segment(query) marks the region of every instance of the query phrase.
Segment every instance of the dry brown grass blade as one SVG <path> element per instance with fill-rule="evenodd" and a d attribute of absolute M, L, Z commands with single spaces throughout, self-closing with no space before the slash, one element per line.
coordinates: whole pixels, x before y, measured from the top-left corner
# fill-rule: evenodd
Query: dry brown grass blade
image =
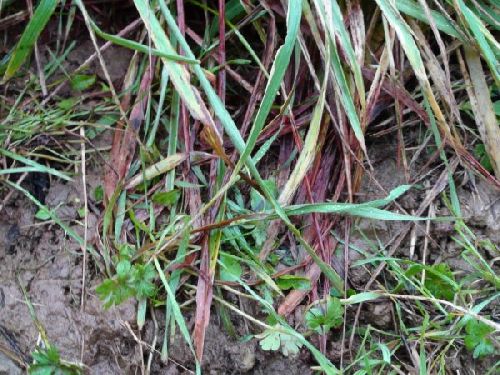
<path fill-rule="evenodd" d="M 210 311 L 213 294 L 213 283 L 209 274 L 201 272 L 198 279 L 196 298 L 195 327 L 193 333 L 193 340 L 197 359 L 201 362 L 203 356 L 206 330 L 208 326 L 210 318 Z M 208 244 L 208 239 L 206 236 L 202 249 L 202 256 L 200 266 L 200 270 L 209 270 L 209 262 L 210 260 Z"/>
<path fill-rule="evenodd" d="M 30 16 L 30 14 L 28 10 L 22 10 L 18 12 L 13 14 L 12 14 L 0 19 L 0 30 L 4 30 L 24 21 Z"/>
<path fill-rule="evenodd" d="M 452 90 L 451 86 L 447 64 L 447 60 L 444 61 L 444 68 L 442 68 L 438 59 L 433 52 L 419 25 L 411 19 L 410 24 L 415 35 L 415 40 L 421 48 L 421 52 L 424 62 L 433 82 L 437 92 L 438 92 L 448 107 L 452 115 L 450 121 L 454 123 L 454 119 L 459 122 L 461 118 L 456 100 Z M 435 35 L 439 36 L 439 32 Z"/>
<path fill-rule="evenodd" d="M 344 191 L 346 184 L 346 174 L 342 172 L 344 166 L 333 168 L 335 162 L 338 154 L 333 154 L 333 149 L 326 147 L 322 149 L 323 158 L 318 154 L 315 165 L 312 172 L 314 184 L 313 185 L 316 201 L 324 201 L 326 198 L 327 190 L 325 188 L 331 180 L 338 181 L 337 186 L 331 201 L 338 201 L 341 193 Z M 337 259 L 332 255 L 337 243 L 329 233 L 330 229 L 338 222 L 338 217 L 330 218 L 320 214 L 318 219 L 320 226 L 319 230 L 315 225 L 314 218 L 309 218 L 304 236 L 310 244 L 316 242 L 315 250 L 320 249 L 320 244 L 324 249 L 322 255 L 328 263 L 339 264 Z M 292 290 L 285 298 L 278 308 L 278 313 L 285 316 L 293 312 L 298 305 L 311 293 L 311 290 Z M 321 273 L 317 264 L 312 262 L 310 256 L 305 256 L 304 261 L 308 266 L 304 276 L 309 278 L 313 291 L 317 290 L 317 287 Z M 303 192 L 302 197 L 297 198 L 298 201 L 304 201 L 307 193 Z M 337 267 L 337 273 L 343 267 Z M 335 144 L 330 137 L 329 141 Z"/>
<path fill-rule="evenodd" d="M 137 143 L 137 135 L 144 120 L 144 113 L 147 102 L 149 98 L 149 92 L 154 72 L 152 66 L 154 66 L 155 58 L 151 58 L 151 65 L 145 71 L 141 81 L 139 91 L 134 105 L 129 118 L 129 126 L 123 131 L 119 125 L 116 127 L 111 154 L 111 159 L 106 171 L 104 188 L 106 197 L 109 199 L 113 194 L 119 181 L 124 179 L 129 169 L 134 156 Z"/>
<path fill-rule="evenodd" d="M 471 85 L 466 85 L 475 119 L 481 138 L 484 143 L 497 179 L 500 179 L 500 128 L 498 125 L 496 116 L 480 58 L 477 51 L 469 47 L 465 47 L 465 56 L 469 70 Z M 468 78 L 466 69 L 461 68 L 467 83 Z"/>

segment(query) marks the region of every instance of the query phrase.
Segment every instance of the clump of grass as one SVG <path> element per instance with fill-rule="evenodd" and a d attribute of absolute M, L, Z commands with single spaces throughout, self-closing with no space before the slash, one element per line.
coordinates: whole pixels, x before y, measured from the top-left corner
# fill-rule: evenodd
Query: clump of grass
<path fill-rule="evenodd" d="M 143 32 L 136 40 L 104 31 L 81 0 L 74 1 L 96 49 L 96 58 L 107 78 L 101 114 L 112 109 L 114 138 L 103 184 L 102 228 L 98 254 L 84 239 L 78 239 L 107 274 L 96 291 L 108 308 L 132 297 L 139 300 L 137 318 L 139 330 L 145 325 L 147 310 L 161 306 L 166 316 L 161 358 L 167 361 L 170 341 L 177 327 L 194 355 L 195 368 L 199 371 L 212 304 L 217 304 L 227 330 L 233 332 L 230 313 L 246 319 L 263 331 L 255 335 L 263 350 L 279 350 L 287 356 L 308 348 L 324 373 L 446 372 L 448 356 L 466 349 L 477 359 L 493 354 L 499 325 L 486 313 L 498 298 L 496 266 L 484 258 L 485 249 L 498 257 L 498 247 L 489 240 L 481 244 L 463 221 L 456 185 L 460 169 L 500 187 L 500 135 L 497 106 L 499 45 L 492 33 L 498 26 L 494 3 L 454 1 L 355 1 L 293 0 L 286 3 L 197 2 L 133 1 Z M 84 129 L 84 143 L 96 135 L 97 121 L 78 122 L 91 114 L 47 102 L 30 111 L 19 110 L 20 99 L 10 106 L 1 135 L 3 157 L 13 164 L 2 172 L 8 185 L 30 194 L 10 179 L 17 173 L 37 171 L 65 179 L 69 175 L 49 166 L 47 154 L 13 152 L 39 133 L 60 134 Z M 377 165 L 370 161 L 370 141 L 378 126 L 397 135 L 397 166 L 408 183 L 388 192 L 381 188 L 381 199 L 355 202 L 365 175 L 372 179 Z M 476 271 L 464 278 L 445 262 L 429 263 L 426 253 L 430 227 L 435 220 L 451 220 L 464 258 Z M 390 245 L 369 242 L 373 250 L 352 264 L 347 257 L 356 222 L 361 219 L 408 222 Z M 4 76 L 5 82 L 18 74 L 58 2 L 41 1 L 9 59 Z M 135 51 L 120 94 L 109 78 L 97 37 Z M 392 326 L 386 330 L 359 323 L 363 305 L 384 302 L 391 304 Z M 407 212 L 397 198 L 437 173 L 437 184 L 429 187 L 416 213 Z M 258 303 L 263 315 L 255 317 L 223 299 L 229 294 Z M 301 330 L 293 329 L 285 318 L 310 296 Z M 371 272 L 370 280 L 356 290 L 350 286 L 349 271 L 360 266 Z M 95 75 L 66 74 L 74 89 L 85 91 L 95 84 Z M 409 259 L 415 250 L 403 240 L 423 230 L 422 259 Z M 341 357 L 334 361 L 327 355 L 327 337 L 339 336 Z M 193 333 L 188 332 L 184 307 L 195 301 Z M 452 217 L 434 219 L 431 208 L 437 203 L 446 205 Z M 182 301 L 181 289 L 197 289 L 193 300 Z M 319 350 L 305 338 L 319 334 Z M 421 140 L 411 136 L 416 123 L 420 126 Z M 427 158 L 422 169 L 415 166 L 420 154 Z M 200 15 L 185 18 L 186 10 Z M 56 161 L 67 158 L 62 150 Z"/>

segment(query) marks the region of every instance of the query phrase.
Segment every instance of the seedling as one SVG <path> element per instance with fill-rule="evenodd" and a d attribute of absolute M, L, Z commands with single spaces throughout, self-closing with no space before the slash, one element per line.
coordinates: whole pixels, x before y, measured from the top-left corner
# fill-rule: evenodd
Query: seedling
<path fill-rule="evenodd" d="M 83 370 L 81 366 L 75 363 L 69 362 L 61 359 L 58 349 L 54 346 L 51 345 L 45 348 L 37 348 L 32 354 L 33 360 L 33 364 L 30 365 L 27 372 L 32 375 L 78 375 L 83 374 Z"/>
<path fill-rule="evenodd" d="M 328 297 L 326 302 L 322 301 L 316 306 L 310 308 L 305 315 L 305 322 L 308 328 L 322 335 L 326 334 L 333 328 L 339 327 L 343 321 L 343 313 L 344 311 L 339 299 L 335 297 Z"/>
<path fill-rule="evenodd" d="M 116 265 L 116 274 L 112 277 L 104 280 L 96 289 L 97 294 L 104 304 L 104 308 L 109 308 L 114 305 L 118 305 L 130 298 L 135 297 L 139 299 L 152 298 L 156 292 L 156 287 L 153 281 L 157 275 L 154 267 L 150 264 L 131 263 L 131 249 L 128 245 L 124 245 L 121 249 Z"/>
<path fill-rule="evenodd" d="M 495 347 L 492 341 L 488 336 L 493 332 L 494 332 L 494 328 L 489 326 L 484 323 L 474 319 L 470 319 L 467 323 L 465 328 L 466 332 L 466 335 L 464 340 L 466 348 L 473 353 L 473 358 L 481 358 L 495 353 Z"/>
<path fill-rule="evenodd" d="M 262 333 L 254 337 L 260 339 L 259 344 L 262 350 L 269 351 L 275 351 L 280 350 L 284 356 L 291 356 L 295 355 L 299 353 L 300 349 L 303 345 L 296 337 L 286 333 L 282 331 L 280 324 L 276 324 L 273 328 L 267 329 Z"/>

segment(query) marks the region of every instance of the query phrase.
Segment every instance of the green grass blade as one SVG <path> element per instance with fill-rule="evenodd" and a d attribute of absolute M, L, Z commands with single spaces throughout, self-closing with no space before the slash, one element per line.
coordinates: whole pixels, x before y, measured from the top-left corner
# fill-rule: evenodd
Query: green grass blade
<path fill-rule="evenodd" d="M 350 305 L 359 304 L 364 302 L 371 301 L 375 300 L 381 297 L 379 293 L 373 292 L 360 292 L 362 293 L 357 293 L 346 299 L 341 300 L 342 305 Z"/>
<path fill-rule="evenodd" d="M 323 8 L 328 18 L 325 25 L 330 34 L 330 39 L 335 41 L 335 36 L 337 36 L 340 44 L 346 53 L 350 65 L 350 69 L 353 71 L 355 83 L 360 97 L 361 110 L 363 111 L 365 106 L 365 89 L 361 69 L 357 61 L 355 53 L 348 33 L 345 27 L 343 16 L 336 0 L 322 0 L 322 10 Z M 321 6 L 317 1 L 315 1 L 316 7 Z"/>
<path fill-rule="evenodd" d="M 457 0 L 457 3 L 464 17 L 464 18 L 476 40 L 482 53 L 484 58 L 488 65 L 494 77 L 497 84 L 500 84 L 500 67 L 498 63 L 497 57 L 500 53 L 500 46 L 498 42 L 483 24 L 477 15 L 472 12 L 469 7 L 468 8 L 462 0 Z"/>
<path fill-rule="evenodd" d="M 147 149 L 153 146 L 156 136 L 157 131 L 163 111 L 169 78 L 168 69 L 163 65 L 161 73 L 160 90 L 159 88 L 160 95 L 158 103 L 157 111 L 154 119 L 152 128 L 148 136 L 146 144 Z M 170 136 L 169 138 L 169 139 L 173 136 Z M 169 156 L 171 153 L 169 151 Z"/>
<path fill-rule="evenodd" d="M 26 171 L 45 173 L 58 177 L 66 181 L 72 181 L 71 177 L 70 177 L 63 173 L 59 171 L 49 167 L 47 167 L 32 160 L 16 154 L 4 149 L 0 149 L 0 154 L 12 159 L 20 162 L 24 164 L 29 167 L 22 171 Z M 22 172 L 21 168 L 15 168 L 19 170 L 17 172 L 12 169 L 8 169 L 0 171 L 0 175 L 10 173 L 17 173 Z"/>
<path fill-rule="evenodd" d="M 328 277 L 334 287 L 340 291 L 344 290 L 344 285 L 342 280 L 338 274 L 330 266 L 320 259 L 311 246 L 305 241 L 300 232 L 291 222 L 283 209 L 275 199 L 260 175 L 252 158 L 249 155 L 246 159 L 240 158 L 240 162 L 245 162 L 250 171 L 262 190 L 266 198 L 270 201 L 278 215 L 297 238 L 311 257 L 318 265 L 327 278 Z M 231 117 L 212 87 L 210 83 L 199 65 L 193 65 L 193 69 L 208 99 L 225 130 L 238 151 L 242 154 L 247 148 L 245 142 Z M 187 56 L 193 58 L 194 56 L 188 44 L 182 35 L 175 21 L 167 7 L 164 0 L 160 0 L 159 4 L 166 21 Z M 289 3 L 289 8 L 291 12 L 301 5 L 300 1 L 295 0 Z M 237 178 L 232 178 L 230 183 L 234 183 Z M 233 173 L 233 177 L 238 170 L 236 167 Z"/>
<path fill-rule="evenodd" d="M 413 38 L 411 30 L 401 15 L 390 0 L 375 0 L 379 6 L 382 12 L 388 21 L 390 25 L 394 28 L 396 33 L 408 59 L 418 79 L 422 82 L 426 82 L 427 80 L 426 74 L 423 61 L 420 55 L 419 50 Z"/>
<path fill-rule="evenodd" d="M 300 24 L 301 14 L 301 1 L 297 0 L 293 0 L 288 3 L 287 20 L 287 31 L 284 43 L 277 51 L 273 64 L 270 71 L 270 76 L 265 89 L 263 98 L 250 132 L 246 145 L 240 155 L 240 159 L 235 169 L 237 171 L 242 167 L 253 150 L 262 129 L 279 90 L 282 81 L 289 64 L 292 52 L 295 46 Z"/>
<path fill-rule="evenodd" d="M 291 200 L 298 187 L 301 183 L 313 162 L 316 155 L 316 147 L 322 121 L 325 104 L 326 89 L 328 81 L 328 76 L 329 69 L 327 68 L 318 101 L 315 106 L 312 116 L 308 132 L 305 139 L 303 148 L 291 174 L 281 192 L 278 200 L 280 204 L 288 204 Z M 329 56 L 329 47 L 325 55 Z"/>
<path fill-rule="evenodd" d="M 223 125 L 226 132 L 235 146 L 240 152 L 245 147 L 245 143 L 234 122 L 214 90 L 200 65 L 193 65 L 192 68 L 200 83 L 200 84 L 217 116 Z M 159 3 L 162 13 L 168 25 L 187 57 L 194 59 L 195 57 L 191 50 L 189 45 L 181 33 L 164 0 L 160 0 Z"/>
<path fill-rule="evenodd" d="M 41 0 L 34 13 L 33 16 L 26 27 L 10 59 L 4 75 L 3 80 L 6 81 L 13 77 L 13 76 L 26 60 L 30 54 L 36 41 L 54 12 L 59 0 Z"/>
<path fill-rule="evenodd" d="M 162 57 L 162 61 L 169 70 L 171 80 L 180 96 L 193 117 L 206 125 L 209 125 L 211 129 L 215 131 L 215 125 L 206 107 L 205 106 L 197 89 L 192 86 L 189 79 L 189 75 L 185 67 L 169 59 Z M 155 15 L 154 11 L 150 7 L 149 2 L 145 0 L 134 0 L 134 3 L 157 49 L 163 53 L 170 55 L 177 55 L 158 20 Z M 187 58 L 194 59 L 194 55 Z"/>
<path fill-rule="evenodd" d="M 335 84 L 334 86 L 340 98 L 343 107 L 349 120 L 350 124 L 359 143 L 361 148 L 366 152 L 366 148 L 365 144 L 363 131 L 361 125 L 348 84 L 340 59 L 337 48 L 333 42 L 329 40 L 331 50 L 332 50 L 330 61 L 333 72 L 333 75 Z"/>
<path fill-rule="evenodd" d="M 188 63 L 189 64 L 199 64 L 199 61 L 194 59 L 190 59 L 180 55 L 176 54 L 165 53 L 156 49 L 153 49 L 149 46 L 130 40 L 123 38 L 119 36 L 106 33 L 99 29 L 95 23 L 91 21 L 91 25 L 94 30 L 96 34 L 105 40 L 110 41 L 115 44 L 123 47 L 147 54 L 149 54 L 164 58 L 172 61 Z"/>
<path fill-rule="evenodd" d="M 409 16 L 427 24 L 430 23 L 420 5 L 412 0 L 399 0 L 395 2 L 396 8 L 401 12 Z M 449 21 L 447 18 L 440 13 L 436 11 L 432 10 L 431 13 L 434 22 L 437 28 L 441 31 L 445 33 L 458 39 L 463 41 L 463 37 Z"/>
<path fill-rule="evenodd" d="M 424 218 L 396 213 L 390 211 L 378 209 L 380 207 L 386 205 L 392 202 L 408 190 L 411 187 L 408 185 L 403 185 L 392 190 L 387 197 L 369 202 L 361 203 L 319 203 L 295 205 L 285 207 L 286 216 L 299 216 L 313 213 L 336 214 L 342 214 L 362 217 L 379 220 L 400 220 L 404 221 L 413 220 L 428 220 L 428 218 Z M 271 218 L 275 218 L 276 214 L 271 211 L 266 212 Z"/>
<path fill-rule="evenodd" d="M 344 70 L 340 58 L 335 41 L 337 35 L 344 35 L 340 37 L 351 64 L 354 64 L 352 68 L 355 73 L 355 79 L 360 95 L 363 94 L 362 102 L 364 108 L 364 86 L 361 75 L 360 68 L 356 60 L 353 49 L 343 23 L 341 14 L 337 4 L 328 7 L 328 3 L 323 2 L 319 0 L 314 0 L 315 7 L 324 28 L 329 33 L 326 37 L 326 43 L 330 45 L 331 52 L 330 62 L 333 73 L 334 83 L 334 87 L 338 94 L 351 126 L 362 150 L 366 153 L 366 149 L 363 132 L 359 118 Z M 351 60 L 349 50 L 352 51 L 352 62 Z M 342 21 L 342 26 L 336 24 Z"/>
<path fill-rule="evenodd" d="M 173 292 L 157 259 L 154 257 L 154 263 L 163 285 L 167 293 L 168 299 L 170 300 L 172 309 L 173 316 L 178 326 L 183 337 L 193 354 L 195 355 L 194 349 L 188 329 L 179 305 L 176 300 Z"/>

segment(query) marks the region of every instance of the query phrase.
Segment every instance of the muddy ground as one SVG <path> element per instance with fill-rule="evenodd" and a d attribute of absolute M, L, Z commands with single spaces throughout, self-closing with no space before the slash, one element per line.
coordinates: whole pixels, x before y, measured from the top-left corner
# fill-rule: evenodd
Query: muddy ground
<path fill-rule="evenodd" d="M 144 346 L 144 358 L 137 340 L 141 333 L 135 331 L 135 302 L 131 300 L 115 308 L 104 310 L 93 289 L 101 280 L 101 276 L 90 266 L 86 287 L 87 298 L 84 309 L 80 307 L 82 276 L 82 259 L 80 246 L 66 236 L 56 224 L 42 224 L 35 218 L 36 208 L 24 196 L 16 193 L 2 213 L 0 225 L 0 349 L 10 354 L 0 356 L 0 374 L 12 374 L 21 373 L 22 365 L 30 362 L 30 354 L 39 340 L 39 334 L 25 302 L 21 286 L 25 288 L 28 298 L 35 308 L 37 318 L 45 328 L 50 341 L 59 348 L 63 358 L 84 363 L 91 374 L 138 374 L 148 353 Z M 219 374 L 249 372 L 266 374 L 279 373 L 288 368 L 293 373 L 308 373 L 307 361 L 286 359 L 278 355 L 268 355 L 258 350 L 255 340 L 245 343 L 240 343 L 225 334 L 214 320 L 207 333 L 204 367 L 207 373 Z M 60 218 L 72 224 L 72 229 L 81 232 L 77 211 L 82 202 L 81 183 L 76 177 L 74 182 L 69 183 L 53 182 L 48 190 L 45 203 L 56 211 Z M 152 367 L 152 373 L 184 374 L 183 366 L 192 367 L 192 354 L 179 337 L 174 341 L 170 350 L 171 362 L 167 365 L 160 364 L 157 354 Z M 144 332 L 144 341 L 149 343 L 153 336 L 153 326 L 150 322 Z M 91 214 L 89 232 L 94 233 L 96 217 Z M 162 312 L 158 311 L 158 322 L 163 320 Z M 90 181 L 99 181 L 90 177 Z"/>
<path fill-rule="evenodd" d="M 30 362 L 30 355 L 39 340 L 39 334 L 30 315 L 21 287 L 25 288 L 27 296 L 35 308 L 37 318 L 45 328 L 50 341 L 58 347 L 65 359 L 84 363 L 90 374 L 139 374 L 148 359 L 149 352 L 143 342 L 150 343 L 155 335 L 151 318 L 143 332 L 137 332 L 135 321 L 135 302 L 131 300 L 106 312 L 95 295 L 94 287 L 101 281 L 101 276 L 90 261 L 85 289 L 88 297 L 84 308 L 80 306 L 82 275 L 82 259 L 80 246 L 66 236 L 56 224 L 35 219 L 36 207 L 20 193 L 15 193 L 9 200 L 0 217 L 0 374 L 20 374 L 24 365 Z M 280 354 L 261 351 L 255 339 L 243 343 L 227 335 L 215 316 L 207 332 L 203 372 L 213 374 L 245 373 L 266 374 L 310 374 L 311 357 L 304 349 L 296 359 L 286 358 Z M 500 196 L 483 182 L 477 180 L 475 188 L 460 187 L 459 191 L 467 222 L 483 236 L 498 243 L 500 230 Z M 78 233 L 82 234 L 82 226 L 77 212 L 83 201 L 81 180 L 77 175 L 73 182 L 47 181 L 40 183 L 41 176 L 30 176 L 23 185 L 35 194 L 41 194 L 40 198 Z M 440 258 L 447 261 L 455 271 L 469 272 L 471 268 L 460 257 L 460 251 L 450 238 L 451 226 L 440 223 L 432 226 L 431 236 L 434 240 L 429 249 L 429 263 Z M 161 363 L 157 353 L 151 367 L 152 374 L 183 374 L 193 368 L 192 355 L 179 335 L 173 343 L 169 353 L 171 360 L 168 364 Z M 361 317 L 361 323 L 383 328 L 391 327 L 390 303 L 367 304 Z M 360 221 L 357 226 L 375 240 L 388 241 L 405 224 Z M 375 175 L 385 189 L 390 189 L 403 182 L 388 176 L 394 176 L 397 168 L 396 161 L 390 152 L 379 160 Z M 407 210 L 417 210 L 422 197 L 417 191 L 407 195 L 401 202 Z M 369 278 L 367 273 L 354 269 L 350 273 L 350 282 L 361 289 Z M 103 181 L 99 170 L 93 170 L 87 177 L 87 187 L 90 192 Z M 367 200 L 381 195 L 367 177 L 361 190 Z M 334 361 L 338 360 L 339 338 L 332 338 L 329 347 L 329 357 Z M 94 241 L 98 216 L 92 213 L 89 218 L 89 241 Z M 253 332 L 240 320 L 234 319 L 240 337 Z M 457 356 L 449 365 L 459 369 L 470 357 Z M 159 327 L 157 333 L 161 342 L 163 313 L 159 309 L 156 316 Z M 355 236 L 352 240 L 359 247 L 369 249 L 364 242 Z M 423 236 L 417 237 L 416 248 L 418 253 Z M 437 207 L 437 215 L 445 214 L 443 207 Z M 353 250 L 350 261 L 360 258 Z M 408 252 L 406 244 L 400 252 Z M 409 257 L 408 253 L 396 255 Z M 382 148 L 386 152 L 387 144 Z"/>

